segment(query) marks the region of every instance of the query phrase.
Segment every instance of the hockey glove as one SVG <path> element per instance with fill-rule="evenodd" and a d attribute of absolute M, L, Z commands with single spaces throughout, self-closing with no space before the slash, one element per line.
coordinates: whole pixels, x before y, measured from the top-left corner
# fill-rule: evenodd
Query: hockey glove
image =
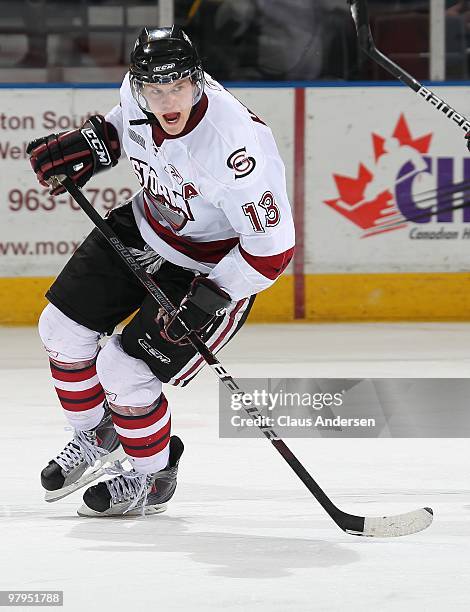
<path fill-rule="evenodd" d="M 183 299 L 175 314 L 171 316 L 167 315 L 161 308 L 156 318 L 161 330 L 161 336 L 169 342 L 181 345 L 189 344 L 188 333 L 178 319 L 182 319 L 190 331 L 201 332 L 218 316 L 224 314 L 227 307 L 231 302 L 229 295 L 206 277 L 198 276 L 192 280 L 189 292 Z"/>
<path fill-rule="evenodd" d="M 116 165 L 121 153 L 118 133 L 115 127 L 100 115 L 96 115 L 89 118 L 80 129 L 39 138 L 29 143 L 26 150 L 29 155 L 32 167 L 41 185 L 49 187 L 48 179 L 55 175 L 65 174 L 80 187 L 84 186 L 93 175 Z M 64 187 L 60 186 L 51 190 L 52 196 L 65 192 Z"/>

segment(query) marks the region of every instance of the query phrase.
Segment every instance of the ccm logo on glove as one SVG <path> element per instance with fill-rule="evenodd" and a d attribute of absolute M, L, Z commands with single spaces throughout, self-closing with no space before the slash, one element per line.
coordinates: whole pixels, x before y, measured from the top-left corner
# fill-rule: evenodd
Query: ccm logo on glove
<path fill-rule="evenodd" d="M 104 166 L 108 166 L 112 164 L 111 158 L 104 144 L 98 137 L 95 132 L 92 128 L 81 128 L 81 133 L 87 141 L 91 149 L 94 150 L 97 156 L 99 163 Z"/>

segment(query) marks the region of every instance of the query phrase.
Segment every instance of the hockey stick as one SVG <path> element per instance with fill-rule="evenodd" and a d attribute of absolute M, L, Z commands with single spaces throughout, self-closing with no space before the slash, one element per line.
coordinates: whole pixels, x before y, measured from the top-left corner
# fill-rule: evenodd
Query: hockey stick
<path fill-rule="evenodd" d="M 391 60 L 377 49 L 371 34 L 367 0 L 348 0 L 352 16 L 355 23 L 358 38 L 359 46 L 372 60 L 385 69 L 395 77 L 414 91 L 437 110 L 443 113 L 448 119 L 452 121 L 466 133 L 470 132 L 470 121 L 465 117 L 457 112 L 447 103 L 441 99 L 435 94 L 424 86 L 407 72 Z"/>
<path fill-rule="evenodd" d="M 391 537 L 412 534 L 427 528 L 433 521 L 433 511 L 429 508 L 423 508 L 404 514 L 381 517 L 365 517 L 348 514 L 337 508 L 283 441 L 267 426 L 259 425 L 260 429 L 337 525 L 347 533 L 360 536 Z M 53 186 L 62 185 L 82 209 L 140 282 L 160 306 L 170 315 L 175 314 L 175 308 L 149 274 L 140 265 L 106 222 L 97 212 L 80 190 L 70 178 L 62 175 L 53 179 Z M 242 390 L 196 333 L 192 331 L 187 338 L 232 394 L 243 394 Z M 243 407 L 250 417 L 259 418 L 260 423 L 264 422 L 262 415 L 256 406 L 253 404 Z"/>

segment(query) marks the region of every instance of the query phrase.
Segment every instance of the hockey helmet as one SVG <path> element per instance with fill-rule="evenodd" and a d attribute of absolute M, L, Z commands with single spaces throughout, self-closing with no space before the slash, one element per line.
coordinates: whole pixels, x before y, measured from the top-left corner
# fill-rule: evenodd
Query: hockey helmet
<path fill-rule="evenodd" d="M 133 95 L 142 110 L 149 112 L 148 104 L 143 94 L 143 88 L 145 84 L 165 84 L 189 77 L 193 85 L 193 105 L 199 101 L 202 95 L 204 87 L 204 75 L 200 58 L 194 45 L 179 25 L 153 29 L 145 28 L 141 31 L 135 43 L 130 60 L 130 82 Z"/>

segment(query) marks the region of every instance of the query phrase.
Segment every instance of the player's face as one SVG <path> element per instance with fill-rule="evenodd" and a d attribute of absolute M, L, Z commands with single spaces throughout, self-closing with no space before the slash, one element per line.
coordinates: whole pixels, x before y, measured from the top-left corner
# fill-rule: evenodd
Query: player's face
<path fill-rule="evenodd" d="M 146 99 L 151 112 L 156 116 L 162 127 L 169 135 L 176 135 L 182 132 L 188 120 L 193 104 L 193 85 L 188 77 L 168 84 L 146 84 L 143 90 L 143 94 Z"/>

